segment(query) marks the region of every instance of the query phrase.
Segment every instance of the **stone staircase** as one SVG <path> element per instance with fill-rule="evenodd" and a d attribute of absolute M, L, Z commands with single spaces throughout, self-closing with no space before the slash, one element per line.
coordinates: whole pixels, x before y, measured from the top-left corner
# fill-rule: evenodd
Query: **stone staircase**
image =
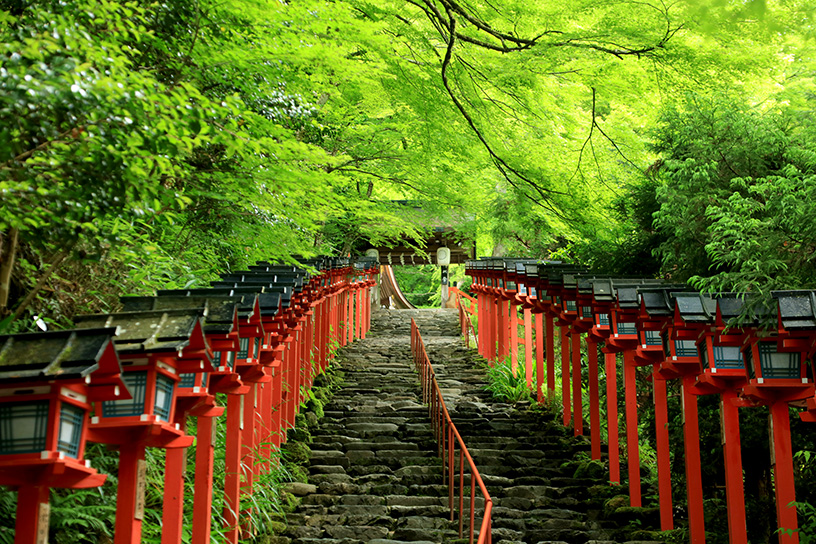
<path fill-rule="evenodd" d="M 485 371 L 476 364 L 474 352 L 465 348 L 459 336 L 458 313 L 453 310 L 406 310 L 375 313 L 372 329 L 367 338 L 343 349 L 339 358 L 345 383 L 325 407 L 323 417 L 311 434 L 308 484 L 291 484 L 289 490 L 300 497 L 300 504 L 288 517 L 285 533 L 274 540 L 275 544 L 382 544 L 458 542 L 458 522 L 449 522 L 448 497 L 426 407 L 421 406 L 419 385 L 410 354 L 410 319 L 417 321 L 449 410 L 488 488 L 494 503 L 492 541 L 498 544 L 541 543 L 596 544 L 632 541 L 614 523 L 602 521 L 603 504 L 610 492 L 603 478 L 575 477 L 582 457 L 588 458 L 589 442 L 571 437 L 548 413 L 528 409 L 530 405 L 516 406 L 495 402 L 484 389 Z M 482 502 L 477 500 L 477 523 L 481 516 Z"/>

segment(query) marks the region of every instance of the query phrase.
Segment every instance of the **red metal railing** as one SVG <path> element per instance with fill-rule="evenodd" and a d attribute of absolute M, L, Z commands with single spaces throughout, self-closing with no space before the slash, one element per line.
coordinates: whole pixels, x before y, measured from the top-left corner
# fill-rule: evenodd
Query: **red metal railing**
<path fill-rule="evenodd" d="M 456 296 L 456 307 L 458 308 L 461 327 L 462 329 L 461 333 L 466 339 L 467 344 L 470 348 L 470 335 L 472 334 L 474 342 L 478 343 L 477 333 L 472 321 L 472 316 L 476 314 L 477 310 L 477 300 L 471 296 L 455 287 L 451 287 L 449 292 Z M 469 303 L 467 306 L 462 303 L 465 298 Z"/>
<path fill-rule="evenodd" d="M 459 537 L 462 538 L 464 525 L 464 494 L 465 482 L 464 473 L 466 460 L 470 473 L 469 543 L 474 544 L 476 489 L 477 485 L 484 500 L 484 509 L 478 536 L 478 544 L 491 544 L 492 514 L 492 500 L 470 454 L 453 422 L 447 409 L 432 366 L 429 359 L 420 333 L 415 321 L 411 319 L 411 349 L 415 366 L 420 376 L 423 402 L 428 405 L 434 433 L 438 443 L 438 453 L 443 460 L 443 476 L 449 485 L 449 499 L 450 521 L 454 521 L 455 500 L 454 471 L 456 467 L 456 450 L 458 444 L 458 489 Z"/>

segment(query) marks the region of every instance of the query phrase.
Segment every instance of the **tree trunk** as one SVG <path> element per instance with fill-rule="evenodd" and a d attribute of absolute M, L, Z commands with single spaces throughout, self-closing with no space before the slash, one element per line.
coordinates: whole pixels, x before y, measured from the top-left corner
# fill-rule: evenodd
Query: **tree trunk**
<path fill-rule="evenodd" d="M 13 227 L 5 238 L 0 233 L 0 318 L 3 318 L 9 314 L 8 307 L 8 301 L 9 297 L 11 276 L 13 269 L 18 245 L 19 235 L 19 230 Z"/>
<path fill-rule="evenodd" d="M 62 250 L 55 254 L 47 265 L 47 267 L 40 277 L 35 285 L 29 292 L 23 301 L 18 305 L 13 314 L 13 320 L 18 319 L 28 307 L 59 265 L 70 253 L 72 246 Z"/>

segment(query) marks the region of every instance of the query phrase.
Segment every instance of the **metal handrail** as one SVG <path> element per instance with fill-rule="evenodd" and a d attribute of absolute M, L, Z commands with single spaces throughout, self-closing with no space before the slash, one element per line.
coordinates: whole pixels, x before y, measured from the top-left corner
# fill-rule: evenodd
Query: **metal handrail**
<path fill-rule="evenodd" d="M 443 460 L 443 478 L 447 480 L 449 488 L 450 521 L 454 522 L 454 506 L 455 500 L 454 486 L 455 450 L 458 443 L 459 457 L 459 499 L 458 503 L 459 519 L 459 538 L 463 537 L 464 487 L 464 469 L 466 460 L 470 470 L 470 478 L 469 543 L 473 544 L 474 538 L 476 482 L 484 499 L 484 509 L 477 544 L 491 544 L 492 516 L 493 503 L 477 468 L 449 414 L 436 378 L 435 372 L 426 352 L 424 342 L 414 319 L 411 319 L 411 349 L 415 367 L 420 377 L 423 403 L 428 405 L 433 429 L 438 445 L 438 454 Z"/>

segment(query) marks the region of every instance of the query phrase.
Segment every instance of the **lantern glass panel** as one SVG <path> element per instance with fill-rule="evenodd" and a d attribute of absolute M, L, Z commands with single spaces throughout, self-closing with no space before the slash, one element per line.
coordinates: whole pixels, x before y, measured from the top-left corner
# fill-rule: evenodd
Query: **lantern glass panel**
<path fill-rule="evenodd" d="M 644 330 L 645 342 L 646 345 L 662 345 L 663 341 L 661 336 L 660 331 L 649 330 L 645 331 Z"/>
<path fill-rule="evenodd" d="M 582 317 L 587 318 L 592 318 L 593 314 L 591 306 L 582 306 L 581 310 L 582 316 Z"/>
<path fill-rule="evenodd" d="M 191 388 L 195 387 L 195 383 L 196 373 L 181 373 L 180 376 L 180 380 L 178 386 L 181 388 Z"/>
<path fill-rule="evenodd" d="M 48 400 L 8 404 L 0 404 L 0 454 L 13 454 L 39 452 L 45 450 L 48 424 L 48 414 L 49 404 Z"/>
<path fill-rule="evenodd" d="M 85 411 L 75 406 L 63 403 L 61 407 L 60 416 L 60 423 L 58 441 L 58 450 L 73 458 L 78 458 L 80 442 L 85 415 Z"/>
<path fill-rule="evenodd" d="M 617 322 L 617 334 L 622 335 L 637 335 L 637 327 L 635 322 Z"/>
<path fill-rule="evenodd" d="M 714 354 L 715 367 L 719 369 L 744 369 L 745 367 L 742 353 L 739 347 L 735 346 L 714 346 L 713 350 Z"/>
<path fill-rule="evenodd" d="M 597 314 L 598 320 L 598 325 L 601 326 L 609 326 L 610 322 L 609 314 L 603 313 L 599 313 L 601 314 Z"/>
<path fill-rule="evenodd" d="M 696 342 L 692 340 L 674 340 L 675 351 L 675 355 L 679 357 L 699 357 Z"/>
<path fill-rule="evenodd" d="M 517 290 L 516 283 L 512 281 L 507 281 L 506 286 L 506 290 L 510 291 L 512 290 Z"/>
<path fill-rule="evenodd" d="M 531 286 L 529 289 L 529 296 L 532 298 L 537 298 L 537 292 L 536 288 Z"/>
<path fill-rule="evenodd" d="M 244 359 L 248 358 L 249 342 L 249 338 L 239 338 L 239 350 L 236 356 L 237 359 Z"/>
<path fill-rule="evenodd" d="M 577 312 L 577 305 L 576 301 L 572 300 L 566 300 L 565 303 L 565 307 L 566 311 L 571 312 Z"/>
<path fill-rule="evenodd" d="M 519 283 L 518 286 L 518 291 L 520 295 L 526 296 L 527 294 L 527 290 L 526 286 L 522 283 Z"/>
<path fill-rule="evenodd" d="M 158 375 L 156 381 L 156 388 L 154 410 L 154 414 L 164 421 L 169 421 L 171 407 L 173 396 L 174 383 L 172 379 L 163 375 Z"/>
<path fill-rule="evenodd" d="M 231 351 L 227 352 L 226 361 L 227 365 L 231 370 L 234 366 L 235 359 L 236 357 L 236 353 Z"/>
<path fill-rule="evenodd" d="M 104 401 L 102 404 L 103 417 L 111 417 L 134 416 L 144 414 L 145 401 L 147 381 L 147 372 L 127 372 L 122 374 L 122 379 L 131 395 L 132 399 L 127 399 L 108 401 Z"/>
<path fill-rule="evenodd" d="M 776 342 L 759 342 L 759 348 L 760 360 L 763 378 L 779 379 L 782 378 L 791 378 L 795 379 L 800 378 L 801 366 L 801 354 L 797 352 L 778 352 Z"/>

